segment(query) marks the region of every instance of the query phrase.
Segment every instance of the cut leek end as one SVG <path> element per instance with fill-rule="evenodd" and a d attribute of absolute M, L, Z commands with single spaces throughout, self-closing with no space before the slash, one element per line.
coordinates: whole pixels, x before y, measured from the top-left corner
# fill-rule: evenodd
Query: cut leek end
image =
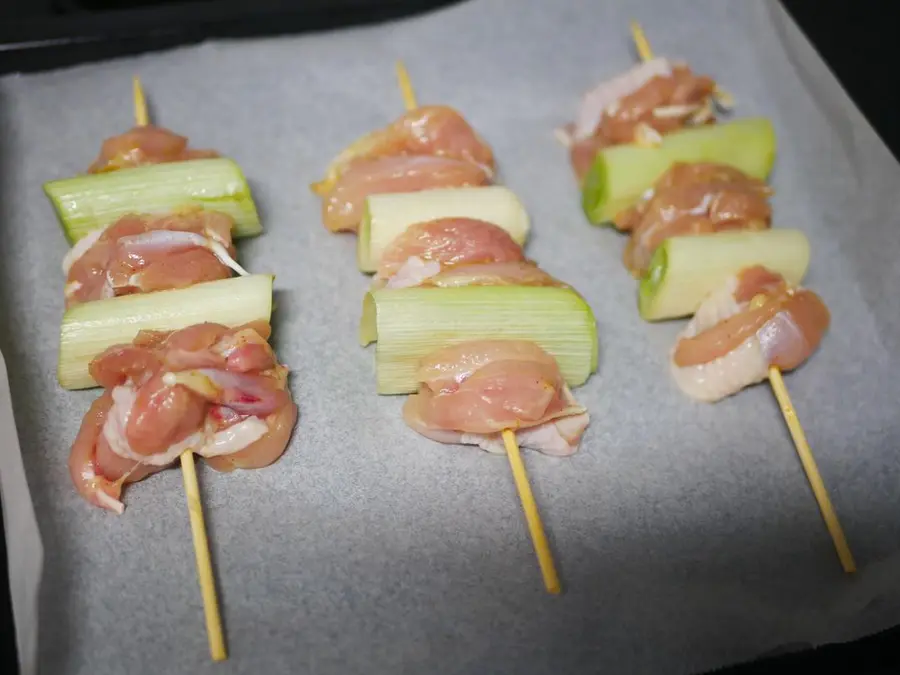
<path fill-rule="evenodd" d="M 363 301 L 363 306 L 362 315 L 359 328 L 359 338 L 361 347 L 365 347 L 372 343 L 377 341 L 378 337 L 377 320 L 377 306 L 371 291 L 367 292 Z"/>
<path fill-rule="evenodd" d="M 369 201 L 367 200 L 362 219 L 361 219 L 357 234 L 357 261 L 359 270 L 364 273 L 373 273 L 377 271 L 378 262 L 373 257 L 371 251 L 371 214 L 369 206 Z"/>
<path fill-rule="evenodd" d="M 90 362 L 110 346 L 131 342 L 140 330 L 175 331 L 198 323 L 211 322 L 235 327 L 252 321 L 271 321 L 274 276 L 261 274 L 201 283 L 187 288 L 131 295 L 80 304 L 68 310 L 62 319 L 57 376 L 60 385 L 67 390 L 82 389 L 98 386 L 89 373 Z"/>
<path fill-rule="evenodd" d="M 654 252 L 647 270 L 639 283 L 638 307 L 641 317 L 649 322 L 691 316 L 707 296 L 719 288 L 730 277 L 749 267 L 760 265 L 780 274 L 792 286 L 799 285 L 806 275 L 810 261 L 810 244 L 805 234 L 800 230 L 782 228 L 759 231 L 725 232 L 713 234 L 675 237 L 665 240 Z"/>
<path fill-rule="evenodd" d="M 675 162 L 712 162 L 730 165 L 757 179 L 766 180 L 773 167 L 777 148 L 777 141 L 773 124 L 766 118 L 747 118 L 721 124 L 687 128 L 664 135 L 662 143 L 658 147 L 646 148 L 630 144 L 613 146 L 598 151 L 582 185 L 582 208 L 589 222 L 596 225 L 608 225 L 616 214 L 637 202 L 648 188 Z"/>
<path fill-rule="evenodd" d="M 453 288 L 420 288 L 382 289 L 370 292 L 365 298 L 360 329 L 360 342 L 364 345 L 376 342 L 376 392 L 383 395 L 407 394 L 416 391 L 419 385 L 416 374 L 421 359 L 435 350 L 470 340 L 499 339 L 520 339 L 533 341 L 555 358 L 566 381 L 572 387 L 581 385 L 597 370 L 599 349 L 596 322 L 592 311 L 582 297 L 570 288 L 507 286 L 485 287 L 469 286 Z"/>
<path fill-rule="evenodd" d="M 109 225 L 128 213 L 152 213 L 171 212 L 183 207 L 195 206 L 224 213 L 234 219 L 233 236 L 239 238 L 259 235 L 263 229 L 248 183 L 237 163 L 227 158 L 211 158 L 149 165 L 106 173 L 82 175 L 43 183 L 43 189 L 52 204 L 69 243 L 74 243 L 91 231 Z"/>
<path fill-rule="evenodd" d="M 582 298 L 583 307 L 588 318 L 588 322 L 590 335 L 590 339 L 592 346 L 590 368 L 588 375 L 581 384 L 587 381 L 591 375 L 597 372 L 599 367 L 599 339 L 596 319 L 592 310 L 585 300 Z"/>
<path fill-rule="evenodd" d="M 599 152 L 584 180 L 582 188 L 582 208 L 589 222 L 594 225 L 605 227 L 612 227 L 612 218 L 618 212 L 619 207 L 624 208 L 628 206 L 628 201 L 617 206 L 611 205 L 608 193 L 607 174 L 607 164 L 604 157 Z"/>
<path fill-rule="evenodd" d="M 655 302 L 658 298 L 657 292 L 665 277 L 667 269 L 667 247 L 665 242 L 657 247 L 652 256 L 647 269 L 639 283 L 638 294 L 638 307 L 640 316 L 649 321 L 659 320 L 664 317 L 656 310 Z"/>
<path fill-rule="evenodd" d="M 384 253 L 396 239 L 412 225 L 444 218 L 463 218 L 476 219 L 491 223 L 505 230 L 517 244 L 523 247 L 530 233 L 530 218 L 522 202 L 511 189 L 499 185 L 484 186 L 446 187 L 403 193 L 385 193 L 372 195 L 367 198 L 363 220 L 359 230 L 357 259 L 361 270 L 365 272 L 375 272 Z"/>

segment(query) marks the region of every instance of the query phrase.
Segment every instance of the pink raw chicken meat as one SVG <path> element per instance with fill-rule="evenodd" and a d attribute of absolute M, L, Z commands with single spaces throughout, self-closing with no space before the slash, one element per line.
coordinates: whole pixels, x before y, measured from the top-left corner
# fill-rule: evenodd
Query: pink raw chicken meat
<path fill-rule="evenodd" d="M 491 149 L 459 112 L 447 106 L 423 106 L 407 112 L 386 127 L 372 132 L 358 139 L 343 151 L 329 166 L 326 179 L 312 186 L 314 191 L 320 194 L 328 189 L 330 180 L 334 180 L 355 162 L 389 156 L 428 155 L 472 162 L 492 175 L 494 168 L 494 157 Z"/>
<path fill-rule="evenodd" d="M 490 452 L 504 453 L 502 430 L 515 429 L 519 445 L 550 455 L 565 456 L 576 452 L 589 419 L 586 409 L 578 404 L 562 377 L 555 359 L 534 343 L 516 340 L 482 340 L 467 342 L 436 351 L 423 360 L 418 371 L 420 391 L 409 397 L 403 408 L 404 422 L 423 436 L 442 443 L 476 445 Z"/>
<path fill-rule="evenodd" d="M 375 277 L 377 282 L 382 281 L 392 288 L 418 285 L 426 278 L 450 267 L 480 263 L 524 262 L 525 257 L 521 247 L 503 228 L 485 221 L 466 218 L 444 218 L 411 225 L 388 246 L 382 255 L 379 267 Z"/>
<path fill-rule="evenodd" d="M 714 402 L 766 379 L 770 365 L 785 371 L 801 366 L 817 348 L 830 324 L 830 312 L 819 296 L 806 289 L 789 287 L 783 277 L 761 266 L 743 269 L 705 299 L 691 320 L 679 335 L 670 355 L 670 369 L 677 385 L 686 395 L 701 401 Z"/>
<path fill-rule="evenodd" d="M 688 236 L 735 230 L 761 230 L 770 228 L 772 211 L 768 199 L 774 192 L 765 182 L 751 177 L 737 169 L 726 165 L 710 163 L 679 163 L 672 165 L 657 181 L 645 199 L 617 214 L 613 219 L 617 229 L 632 233 L 622 258 L 626 266 L 637 279 L 643 275 L 657 247 L 666 239 L 676 236 Z"/>
<path fill-rule="evenodd" d="M 100 173 L 136 167 L 144 165 L 218 157 L 218 152 L 211 150 L 198 150 L 188 148 L 188 139 L 162 127 L 149 124 L 144 126 L 135 127 L 124 133 L 104 140 L 100 154 L 88 169 L 88 173 Z"/>
<path fill-rule="evenodd" d="M 448 268 L 423 280 L 420 286 L 446 288 L 468 286 L 536 286 L 570 288 L 567 284 L 558 280 L 543 270 L 534 261 L 517 261 L 513 262 L 499 262 L 464 265 Z"/>
<path fill-rule="evenodd" d="M 324 193 L 322 199 L 322 216 L 324 225 L 331 231 L 356 231 L 362 218 L 365 200 L 369 195 L 383 193 L 414 192 L 432 188 L 476 186 L 487 184 L 491 181 L 491 173 L 483 166 L 469 161 L 429 155 L 399 155 L 354 161 Z"/>
<path fill-rule="evenodd" d="M 71 478 L 80 495 L 93 505 L 121 514 L 125 508 L 120 499 L 123 484 L 140 480 L 171 465 L 185 451 L 190 449 L 203 457 L 217 470 L 264 468 L 278 459 L 285 450 L 299 413 L 286 388 L 288 369 L 278 363 L 267 341 L 270 333 L 269 323 L 259 322 L 235 328 L 210 323 L 198 324 L 173 333 L 141 331 L 132 343 L 110 347 L 90 364 L 91 375 L 107 391 L 91 405 L 72 447 L 69 462 Z"/>
<path fill-rule="evenodd" d="M 225 214 L 197 209 L 192 209 L 169 215 L 158 216 L 127 214 L 107 228 L 93 231 L 73 245 L 63 262 L 63 269 L 67 276 L 65 291 L 67 308 L 85 302 L 129 294 L 187 287 L 198 283 L 228 278 L 232 275 L 232 269 L 245 273 L 234 260 L 235 251 L 231 237 L 232 219 Z"/>
<path fill-rule="evenodd" d="M 709 77 L 695 74 L 686 64 L 671 62 L 663 58 L 656 58 L 639 64 L 609 80 L 602 82 L 583 96 L 574 122 L 559 130 L 559 135 L 570 151 L 570 161 L 579 182 L 583 181 L 598 151 L 609 146 L 634 143 L 643 133 L 648 140 L 688 126 L 715 124 L 712 104 L 717 84 Z"/>

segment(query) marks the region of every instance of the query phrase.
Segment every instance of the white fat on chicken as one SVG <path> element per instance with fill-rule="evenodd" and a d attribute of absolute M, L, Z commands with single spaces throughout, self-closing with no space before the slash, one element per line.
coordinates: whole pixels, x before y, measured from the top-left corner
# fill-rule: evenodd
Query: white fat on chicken
<path fill-rule="evenodd" d="M 66 298 L 71 296 L 83 287 L 82 283 L 78 281 L 72 281 L 74 282 L 67 283 L 64 288 L 64 294 Z"/>
<path fill-rule="evenodd" d="M 123 237 L 118 240 L 118 244 L 126 248 L 157 250 L 175 249 L 194 246 L 210 250 L 220 262 L 242 276 L 250 275 L 228 253 L 218 237 L 206 236 L 192 232 L 173 230 L 152 230 L 142 234 Z"/>
<path fill-rule="evenodd" d="M 92 492 L 92 495 L 98 505 L 120 515 L 124 513 L 125 507 L 124 503 L 110 495 L 100 488 Z M 85 467 L 82 472 L 81 476 L 88 484 L 98 478 L 92 467 Z"/>
<path fill-rule="evenodd" d="M 264 436 L 269 430 L 267 423 L 258 417 L 249 417 L 240 422 L 217 432 L 207 439 L 201 448 L 195 452 L 204 457 L 213 457 L 235 453 L 247 447 Z"/>
<path fill-rule="evenodd" d="M 441 273 L 441 266 L 439 262 L 435 261 L 426 261 L 417 256 L 411 256 L 397 272 L 388 279 L 385 285 L 388 288 L 394 289 L 418 286 L 429 278 Z"/>
<path fill-rule="evenodd" d="M 768 375 L 768 360 L 757 334 L 751 336 L 729 353 L 707 363 L 684 367 L 677 366 L 674 361 L 674 352 L 680 340 L 693 337 L 741 311 L 743 307 L 734 298 L 738 283 L 737 278 L 732 277 L 724 287 L 711 294 L 700 306 L 694 316 L 677 338 L 670 355 L 670 369 L 677 386 L 687 395 L 694 399 L 706 402 L 718 401 L 746 387 L 764 381 Z M 765 325 L 760 332 L 765 331 Z"/>
<path fill-rule="evenodd" d="M 673 105 L 660 106 L 653 109 L 651 114 L 658 119 L 674 119 L 691 116 L 697 112 L 702 108 L 702 104 L 671 104 Z"/>
<path fill-rule="evenodd" d="M 64 256 L 62 263 L 62 271 L 67 276 L 71 268 L 99 239 L 102 235 L 106 227 L 93 230 L 77 241 Z"/>
<path fill-rule="evenodd" d="M 152 230 L 143 234 L 126 236 L 119 239 L 119 243 L 125 246 L 156 248 L 164 249 L 168 247 L 176 248 L 180 246 L 191 245 L 206 249 L 212 252 L 220 262 L 241 276 L 246 276 L 250 274 L 230 256 L 225 246 L 225 241 L 214 231 L 205 228 L 203 235 L 191 232 L 172 230 Z M 62 269 L 66 276 L 74 264 L 99 240 L 106 228 L 104 227 L 92 231 L 76 242 L 63 258 Z M 139 288 L 141 284 L 141 275 L 139 271 L 128 279 L 127 286 Z M 74 282 L 65 286 L 65 294 L 68 298 L 81 287 L 80 283 Z M 113 297 L 114 293 L 113 287 L 107 275 L 107 284 L 104 288 L 104 297 Z"/>
<path fill-rule="evenodd" d="M 708 215 L 710 206 L 714 196 L 710 194 L 705 194 L 699 204 L 686 212 L 686 214 L 698 216 Z M 645 247 L 647 240 L 651 238 L 657 232 L 653 229 L 647 228 L 642 230 L 640 236 L 636 242 L 638 246 Z M 652 198 L 652 192 L 647 199 Z"/>
<path fill-rule="evenodd" d="M 150 455 L 137 454 L 131 447 L 127 439 L 125 432 L 137 394 L 136 389 L 131 385 L 122 385 L 112 389 L 113 404 L 109 411 L 102 433 L 112 451 L 118 456 L 143 464 L 157 466 L 167 466 L 172 463 L 186 451 L 191 450 L 202 457 L 213 457 L 236 453 L 244 449 L 264 436 L 269 430 L 267 423 L 258 417 L 252 416 L 224 429 L 214 432 L 205 428 L 197 431 L 169 447 L 163 452 Z"/>
<path fill-rule="evenodd" d="M 672 66 L 666 58 L 655 58 L 636 65 L 625 72 L 609 80 L 602 82 L 584 95 L 579 107 L 571 135 L 574 140 L 582 140 L 591 136 L 595 131 L 601 120 L 605 110 L 627 96 L 637 91 L 653 78 L 660 76 L 665 77 L 672 74 Z"/>
<path fill-rule="evenodd" d="M 124 513 L 125 507 L 124 503 L 118 500 L 101 490 L 97 490 L 95 493 L 96 498 L 100 505 L 112 511 L 118 515 L 122 515 Z"/>
<path fill-rule="evenodd" d="M 589 413 L 585 412 L 553 420 L 537 426 L 516 430 L 516 441 L 520 448 L 534 450 L 547 455 L 560 457 L 574 455 L 578 450 L 582 436 L 590 421 Z M 505 445 L 501 433 L 487 434 L 468 433 L 449 430 L 440 430 L 424 428 L 416 428 L 419 433 L 437 442 L 448 444 L 473 445 L 493 454 L 505 454 Z"/>

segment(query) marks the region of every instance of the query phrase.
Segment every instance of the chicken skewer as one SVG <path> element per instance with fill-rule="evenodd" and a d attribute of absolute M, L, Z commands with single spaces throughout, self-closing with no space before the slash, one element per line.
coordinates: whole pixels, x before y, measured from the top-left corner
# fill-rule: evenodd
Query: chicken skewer
<path fill-rule="evenodd" d="M 787 425 L 803 468 L 815 497 L 843 569 L 847 574 L 856 572 L 856 565 L 840 523 L 821 476 L 803 429 L 800 423 L 780 370 L 778 366 L 774 365 L 768 368 L 768 379 Z M 645 35 L 638 22 L 632 22 L 631 29 L 636 48 L 641 59 L 646 62 L 654 57 Z M 751 300 L 750 307 L 758 307 L 766 302 L 765 296 L 758 296 Z"/>
<path fill-rule="evenodd" d="M 188 507 L 199 582 L 203 601 L 206 626 L 211 657 L 215 661 L 227 660 L 227 654 L 218 602 L 201 498 L 192 448 L 181 454 L 180 459 Z M 149 122 L 149 115 L 145 97 L 139 77 L 135 76 L 133 81 L 134 93 L 135 119 L 138 126 L 146 126 Z"/>
<path fill-rule="evenodd" d="M 532 492 L 514 430 L 504 428 L 502 437 L 516 486 L 525 516 L 546 589 L 550 594 L 559 594 L 562 589 L 553 557 L 536 502 Z M 405 107 L 410 111 L 418 107 L 408 73 L 402 61 L 397 61 L 396 68 L 398 80 Z"/>

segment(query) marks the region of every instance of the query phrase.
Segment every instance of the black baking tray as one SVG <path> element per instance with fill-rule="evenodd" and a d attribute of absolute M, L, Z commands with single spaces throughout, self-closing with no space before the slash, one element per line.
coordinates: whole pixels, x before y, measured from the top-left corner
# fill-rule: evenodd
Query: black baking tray
<path fill-rule="evenodd" d="M 460 2 L 456 0 L 199 0 L 188 2 L 175 0 L 0 0 L 0 72 L 30 72 L 184 45 L 215 37 L 244 37 L 336 29 L 397 18 Z M 885 93 L 885 83 L 892 83 L 900 57 L 893 48 L 893 25 L 887 15 L 888 3 L 803 2 L 799 0 L 782 0 L 787 9 L 894 154 L 900 158 L 900 130 L 891 96 Z M 875 636 L 853 642 L 762 659 L 755 662 L 715 671 L 715 675 L 756 675 L 816 669 L 817 675 L 837 674 L 870 675 L 900 674 L 900 626 Z M 4 673 L 18 673 L 9 593 L 5 539 L 0 537 L 0 602 L 0 661 Z"/>
<path fill-rule="evenodd" d="M 393 19 L 456 3 L 461 0 L 79 0 L 0 0 L 0 73 L 35 71 L 189 44 L 213 37 L 237 37 L 284 34 L 342 28 Z"/>

